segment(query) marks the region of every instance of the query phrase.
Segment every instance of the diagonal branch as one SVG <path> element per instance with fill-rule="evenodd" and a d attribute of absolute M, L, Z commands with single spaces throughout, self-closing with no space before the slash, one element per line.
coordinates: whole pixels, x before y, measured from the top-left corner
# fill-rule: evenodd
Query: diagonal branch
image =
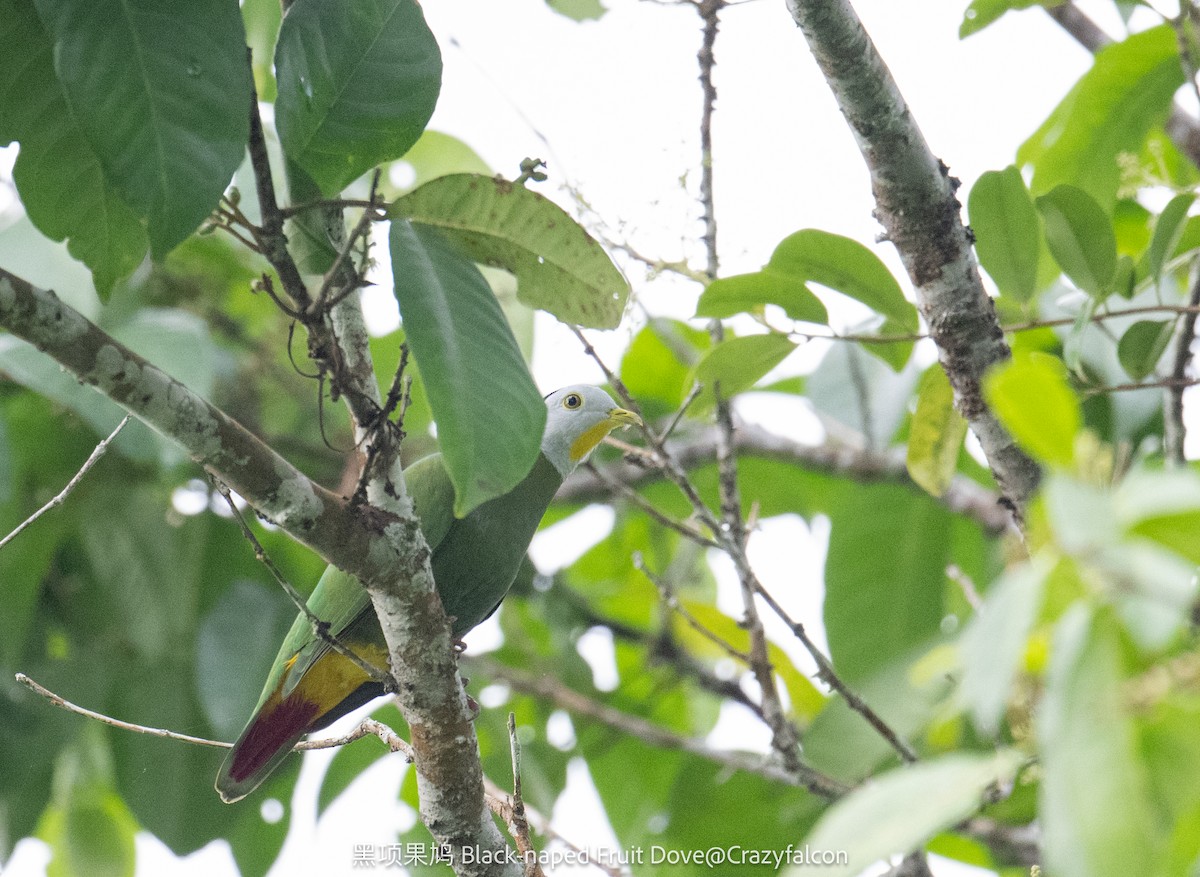
<path fill-rule="evenodd" d="M 1040 468 L 1018 448 L 981 396 L 984 371 L 1010 357 L 992 302 L 982 285 L 955 194 L 957 186 L 943 163 L 932 154 L 888 69 L 847 0 L 788 0 L 788 9 L 800 27 L 858 143 L 869 170 L 877 206 L 875 214 L 898 251 L 915 288 L 917 302 L 939 350 L 939 358 L 955 391 L 956 405 L 978 437 L 1004 498 L 1018 516 L 1040 481 Z"/>
<path fill-rule="evenodd" d="M 471 663 L 492 678 L 504 682 L 516 691 L 544 698 L 565 710 L 594 720 L 635 737 L 652 746 L 687 752 L 736 770 L 755 774 L 773 781 L 806 788 L 814 794 L 827 799 L 838 798 L 849 789 L 839 781 L 803 764 L 797 773 L 774 764 L 768 759 L 741 752 L 715 749 L 702 740 L 680 735 L 639 716 L 632 715 L 583 695 L 564 685 L 554 676 L 530 674 L 485 658 L 472 658 Z"/>
<path fill-rule="evenodd" d="M 458 868 L 464 875 L 519 875 L 520 869 L 504 862 L 504 840 L 485 809 L 481 765 L 470 711 L 459 677 L 447 620 L 429 568 L 430 553 L 416 517 L 395 515 L 369 505 L 356 507 L 312 481 L 229 416 L 112 338 L 55 296 L 0 268 L 0 325 L 43 351 L 80 379 L 182 446 L 194 462 L 241 494 L 260 513 L 344 571 L 356 576 L 367 588 L 385 634 L 403 714 L 410 727 L 422 793 L 422 815 L 437 839 L 457 850 L 476 849 L 489 852 L 488 861 Z"/>
<path fill-rule="evenodd" d="M 865 450 L 835 439 L 829 439 L 819 445 L 806 444 L 771 432 L 756 424 L 740 424 L 734 435 L 734 449 L 739 455 L 780 462 L 865 483 L 898 483 L 924 493 L 911 479 L 905 466 L 903 449 L 886 452 Z M 560 502 L 588 502 L 609 499 L 627 489 L 635 489 L 666 478 L 664 470 L 650 462 L 628 460 L 576 470 L 567 480 L 555 499 Z M 1011 516 L 999 503 L 999 495 L 964 476 L 955 476 L 939 501 L 954 512 L 973 519 L 990 535 L 1000 535 L 1011 525 Z M 667 453 L 686 472 L 714 463 L 716 458 L 716 440 L 711 431 L 679 438 L 666 444 Z"/>

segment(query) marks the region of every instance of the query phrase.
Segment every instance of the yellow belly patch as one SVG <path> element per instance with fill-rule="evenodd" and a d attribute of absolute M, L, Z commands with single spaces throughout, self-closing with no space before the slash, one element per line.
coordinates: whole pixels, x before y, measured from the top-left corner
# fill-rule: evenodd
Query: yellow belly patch
<path fill-rule="evenodd" d="M 367 674 L 356 664 L 338 652 L 330 650 L 305 672 L 303 679 L 297 687 L 304 699 L 320 703 L 324 712 L 331 708 L 368 680 Z M 372 666 L 383 668 L 388 666 L 386 648 L 372 644 L 367 646 L 357 645 L 352 650 Z"/>

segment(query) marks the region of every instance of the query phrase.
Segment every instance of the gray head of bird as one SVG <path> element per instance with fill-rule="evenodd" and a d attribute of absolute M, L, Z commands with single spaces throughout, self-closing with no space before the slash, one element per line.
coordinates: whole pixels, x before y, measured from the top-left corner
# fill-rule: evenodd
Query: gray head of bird
<path fill-rule="evenodd" d="M 545 397 L 548 413 L 541 451 L 564 477 L 574 470 L 612 430 L 624 426 L 642 424 L 641 418 L 636 414 L 618 406 L 604 390 L 591 385 L 572 385 L 554 391 Z"/>

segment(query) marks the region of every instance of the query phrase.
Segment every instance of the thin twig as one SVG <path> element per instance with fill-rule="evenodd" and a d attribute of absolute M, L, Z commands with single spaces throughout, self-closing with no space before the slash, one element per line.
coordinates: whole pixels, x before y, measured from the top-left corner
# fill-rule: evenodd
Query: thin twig
<path fill-rule="evenodd" d="M 577 861 L 589 864 L 612 877 L 628 877 L 627 872 L 623 872 L 620 867 L 606 863 L 610 861 L 615 862 L 620 858 L 616 851 L 603 851 L 598 855 L 594 849 L 585 850 L 558 833 L 551 825 L 549 819 L 527 804 L 526 812 L 530 820 L 536 822 L 538 832 L 551 842 L 556 842 L 575 852 Z M 508 823 L 511 806 L 505 791 L 485 775 L 484 782 L 486 803 L 493 814 Z"/>
<path fill-rule="evenodd" d="M 751 655 L 737 648 L 704 625 L 679 600 L 672 587 L 664 580 L 648 569 L 640 552 L 633 555 L 633 564 L 656 588 L 666 606 L 681 617 L 688 625 L 731 657 L 748 666 L 752 663 Z"/>
<path fill-rule="evenodd" d="M 1187 380 L 1186 373 L 1192 358 L 1192 345 L 1195 338 L 1196 313 L 1188 313 L 1183 316 L 1175 334 L 1171 379 L 1178 383 L 1167 388 L 1165 395 L 1164 428 L 1164 453 L 1167 460 L 1176 465 L 1184 465 L 1186 461 L 1185 448 L 1186 430 L 1183 399 L 1186 387 L 1181 383 Z M 1200 305 L 1200 262 L 1194 266 L 1194 276 L 1188 304 L 1193 307 Z"/>
<path fill-rule="evenodd" d="M 82 466 L 61 491 L 48 502 L 20 524 L 0 541 L 1 550 L 19 534 L 52 509 L 62 504 L 84 477 L 104 454 L 108 447 L 128 422 L 131 415 L 127 414 L 107 437 L 99 442 Z"/>
<path fill-rule="evenodd" d="M 1151 389 L 1175 388 L 1181 391 L 1189 387 L 1200 384 L 1200 379 L 1186 379 L 1165 378 L 1153 381 L 1085 387 L 1079 391 L 1086 397 L 1121 392 L 1130 392 Z"/>
<path fill-rule="evenodd" d="M 733 769 L 755 774 L 776 782 L 803 787 L 823 798 L 835 800 L 850 789 L 845 784 L 806 765 L 797 772 L 786 770 L 767 759 L 740 752 L 714 749 L 703 740 L 682 736 L 639 716 L 631 715 L 608 705 L 593 700 L 568 687 L 552 675 L 533 675 L 482 657 L 469 660 L 488 676 L 506 683 L 515 690 L 545 698 L 563 709 L 594 720 L 635 737 L 648 745 L 687 752 Z"/>
<path fill-rule="evenodd" d="M 861 715 L 880 736 L 884 738 L 906 763 L 914 763 L 920 759 L 908 743 L 877 713 L 837 674 L 830 660 L 812 640 L 801 623 L 792 619 L 769 592 L 756 580 L 756 591 L 781 620 L 785 623 L 817 663 L 819 678 L 842 696 L 850 708 Z"/>
<path fill-rule="evenodd" d="M 166 729 L 152 727 L 124 721 L 80 706 L 47 689 L 23 673 L 15 673 L 15 680 L 55 706 L 69 712 L 127 731 L 211 748 L 232 749 L 233 743 L 188 735 Z M 293 751 L 304 751 L 339 747 L 367 736 L 375 736 L 382 740 L 391 751 L 402 753 L 410 763 L 416 759 L 410 744 L 385 725 L 371 718 L 366 718 L 350 732 L 340 737 L 301 741 L 293 746 Z"/>
<path fill-rule="evenodd" d="M 359 272 L 353 272 L 353 281 L 349 280 L 340 292 L 331 298 L 331 292 L 350 256 L 357 241 L 368 234 L 373 222 L 378 220 L 377 189 L 381 171 L 377 167 L 373 175 L 370 191 L 369 202 L 372 206 L 365 208 L 323 280 L 322 285 L 309 309 L 310 315 L 316 316 L 322 311 L 331 308 L 358 288 Z"/>
<path fill-rule="evenodd" d="M 229 488 L 210 474 L 210 481 L 225 500 L 244 537 L 252 546 L 256 559 L 265 565 L 272 576 L 299 610 L 308 620 L 315 635 L 335 651 L 355 664 L 372 680 L 380 684 L 389 692 L 395 692 L 395 683 L 390 674 L 380 670 L 340 641 L 338 637 L 330 631 L 328 622 L 318 617 L 308 606 L 304 598 L 283 575 L 252 532 L 235 503 Z"/>
<path fill-rule="evenodd" d="M 298 309 L 303 310 L 311 303 L 308 291 L 296 263 L 287 247 L 287 241 L 284 231 L 284 218 L 280 210 L 276 196 L 264 131 L 258 105 L 258 96 L 251 83 L 249 154 L 254 175 L 262 220 L 257 239 L 262 252 L 279 276 L 285 291 L 291 298 Z"/>
<path fill-rule="evenodd" d="M 635 505 L 652 519 L 661 525 L 704 547 L 711 548 L 721 548 L 717 542 L 685 524 L 674 519 L 663 513 L 648 500 L 632 488 L 613 478 L 607 471 L 599 469 L 590 460 L 583 464 L 585 469 L 607 485 L 612 491 Z"/>
<path fill-rule="evenodd" d="M 741 546 L 728 540 L 728 535 L 701 497 L 687 475 L 652 429 L 643 425 L 642 433 L 654 450 L 656 467 L 681 490 L 691 503 L 698 519 L 716 535 L 738 570 L 740 580 L 753 581 L 755 590 L 788 626 L 817 663 L 819 677 L 834 690 L 841 694 L 849 707 L 859 713 L 897 752 L 907 762 L 917 761 L 917 756 L 910 746 L 858 695 L 838 675 L 829 659 L 808 636 L 802 625 L 792 620 L 773 597 L 758 581 Z M 585 345 L 585 350 L 608 377 L 612 372 L 576 328 L 575 333 Z M 610 377 L 609 381 L 628 407 L 634 404 L 623 384 Z"/>
<path fill-rule="evenodd" d="M 719 267 L 717 243 L 717 226 L 714 206 L 713 183 L 713 165 L 712 122 L 717 94 L 713 78 L 713 71 L 715 64 L 714 48 L 720 22 L 720 12 L 726 4 L 724 0 L 698 0 L 696 7 L 704 25 L 701 46 L 697 53 L 703 98 L 700 126 L 701 169 L 700 197 L 703 210 L 706 274 L 710 280 L 718 277 Z"/>
<path fill-rule="evenodd" d="M 122 721 L 77 705 L 48 690 L 23 673 L 15 673 L 16 681 L 47 700 L 55 706 L 65 710 L 100 722 L 107 725 L 125 730 L 157 737 L 175 740 L 192 744 L 217 748 L 232 748 L 233 744 L 196 737 L 164 729 L 145 726 Z"/>
<path fill-rule="evenodd" d="M 703 385 L 699 383 L 695 383 L 661 434 L 661 440 L 665 442 L 671 437 L 686 412 L 702 391 Z"/>
<path fill-rule="evenodd" d="M 513 773 L 513 794 L 506 815 L 506 821 L 521 856 L 526 877 L 546 877 L 538 861 L 537 852 L 532 843 L 522 792 L 521 779 L 521 752 L 516 730 L 515 713 L 509 712 L 507 724 Z"/>

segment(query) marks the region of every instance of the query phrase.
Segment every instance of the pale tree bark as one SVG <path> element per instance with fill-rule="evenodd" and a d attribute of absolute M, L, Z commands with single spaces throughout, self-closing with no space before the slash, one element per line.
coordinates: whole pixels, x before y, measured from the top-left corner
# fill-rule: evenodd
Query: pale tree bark
<path fill-rule="evenodd" d="M 983 373 L 1010 356 L 991 301 L 983 287 L 955 192 L 958 185 L 942 162 L 932 153 L 889 71 L 848 0 L 787 0 L 788 9 L 803 33 L 853 133 L 869 169 L 877 207 L 874 214 L 897 249 L 915 288 L 917 304 L 938 347 L 940 361 L 953 387 L 956 404 L 980 442 L 1005 501 L 1018 514 L 1038 485 L 1041 470 L 1016 444 L 985 403 L 982 392 Z"/>
<path fill-rule="evenodd" d="M 477 739 L 451 642 L 448 623 L 429 568 L 430 553 L 416 518 L 367 505 L 356 507 L 312 481 L 229 416 L 112 338 L 55 296 L 0 268 L 0 326 L 29 342 L 76 376 L 185 449 L 192 460 L 243 496 L 262 515 L 342 569 L 358 577 L 368 589 L 387 639 L 400 706 L 410 728 L 421 790 L 422 816 L 437 841 L 454 850 L 458 874 L 517 877 L 523 870 L 506 857 L 507 846 L 485 805 Z M 471 864 L 464 861 L 463 850 L 473 853 Z"/>

